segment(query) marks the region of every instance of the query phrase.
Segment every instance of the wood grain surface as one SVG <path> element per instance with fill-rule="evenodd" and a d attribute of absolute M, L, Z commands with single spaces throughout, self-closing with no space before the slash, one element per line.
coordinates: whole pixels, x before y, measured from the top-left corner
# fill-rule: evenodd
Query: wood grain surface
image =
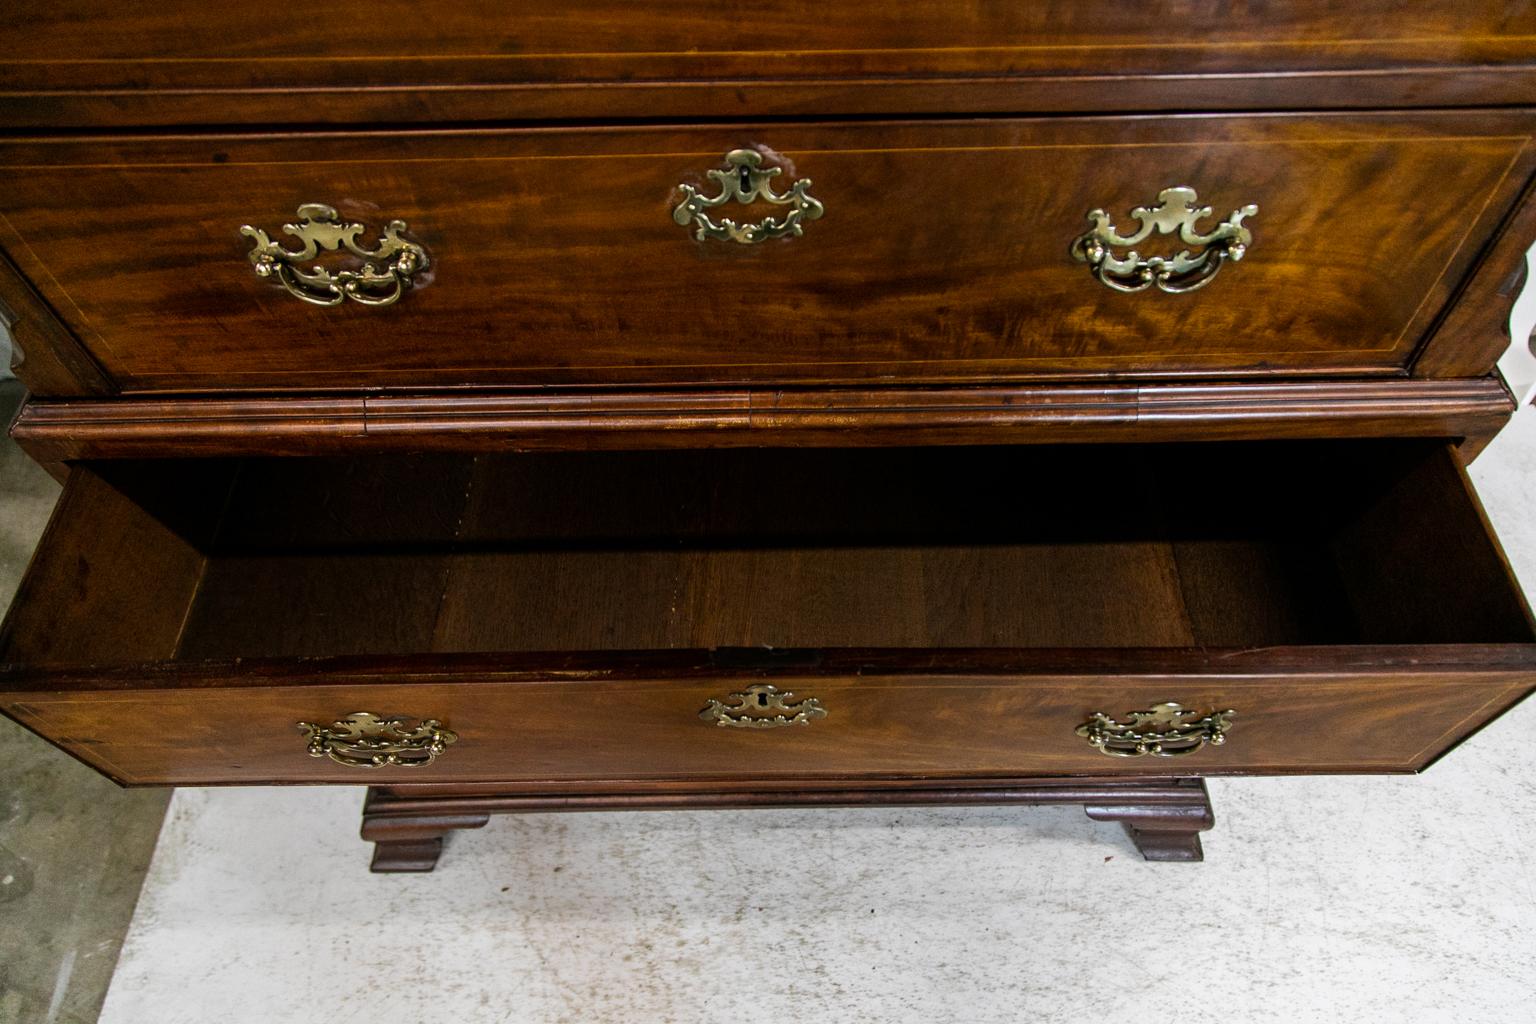
<path fill-rule="evenodd" d="M 379 394 L 311 396 L 163 396 L 89 400 L 30 401 L 22 408 L 12 429 L 12 437 L 39 461 L 233 455 L 322 455 L 398 451 L 492 452 L 513 449 L 647 449 L 761 446 L 870 447 L 910 445 L 991 445 L 1354 437 L 1424 437 L 1463 440 L 1459 451 L 1469 461 L 1514 412 L 1514 400 L 1497 377 L 1463 379 L 1302 380 L 1237 383 L 1127 383 L 990 386 L 671 390 L 510 389 L 409 395 Z"/>
<path fill-rule="evenodd" d="M 744 126 L 29 141 L 0 142 L 0 242 L 104 369 L 125 390 L 283 389 L 491 384 L 606 384 L 988 380 L 1048 377 L 1401 373 L 1531 173 L 1529 114 L 1493 113 L 1024 120 L 963 123 Z M 422 284 L 391 308 L 311 307 L 251 273 L 241 224 L 277 231 L 303 202 L 327 202 L 374 229 L 401 217 L 436 262 Z M 1194 295 L 1119 294 L 1097 283 L 1067 250 L 1096 207 L 1120 221 L 1175 183 L 1194 187 L 1220 218 L 1245 203 L 1259 204 L 1250 254 Z M 697 241 L 670 218 L 683 182 L 701 185 L 728 148 L 761 146 L 790 178 L 809 177 L 828 212 L 801 236 L 756 246 Z"/>
<path fill-rule="evenodd" d="M 825 679 L 792 670 L 689 680 L 647 679 L 560 681 L 549 666 L 544 681 L 501 683 L 476 672 L 418 674 L 409 662 L 368 683 L 329 683 L 317 674 L 317 686 L 177 687 L 174 677 L 158 677 L 167 688 L 88 693 L 6 692 L 5 712 L 119 781 L 132 784 L 501 782 L 754 778 L 764 785 L 793 784 L 798 778 L 879 776 L 1153 775 L 1416 770 L 1531 690 L 1536 659 L 1498 671 L 1374 669 L 1346 663 L 1323 667 L 1334 654 L 1319 652 L 1317 668 L 1297 674 L 1267 668 L 1255 657 L 1227 675 L 1217 665 L 1195 675 L 1128 659 L 1117 669 L 1087 657 L 1077 671 L 1055 674 L 1030 665 L 1027 656 L 999 674 L 945 672 L 943 665 L 891 678 L 872 668 Z M 354 769 L 307 756 L 297 722 L 327 722 L 357 710 L 440 719 L 460 737 L 434 765 L 421 769 Z M 1180 760 L 1112 758 L 1099 753 L 1073 731 L 1098 710 L 1119 717 L 1170 699 L 1202 711 L 1236 709 L 1229 741 Z M 818 697 L 829 714 L 807 726 L 765 730 L 720 728 L 698 717 L 706 703 L 766 678 L 800 697 Z"/>
<path fill-rule="evenodd" d="M 1385 0 L 1353 4 L 1316 0 L 1254 6 L 1199 0 L 1170 9 L 1118 0 L 1089 6 L 1058 0 L 1024 3 L 817 4 L 806 0 L 765 0 L 744 11 L 643 0 L 589 0 L 509 6 L 485 0 L 429 8 L 402 0 L 376 0 L 363 18 L 331 18 L 320 33 L 307 9 L 266 6 L 215 8 L 185 0 L 128 8 L 99 0 L 17 1 L 0 11 L 0 122 L 16 125 L 313 123 L 840 114 L 1049 110 L 1140 110 L 1529 102 L 1536 93 L 1531 54 L 1536 15 L 1520 0 L 1438 3 L 1431 0 Z"/>
<path fill-rule="evenodd" d="M 596 779 L 1168 773 L 1168 761 L 1116 761 L 1093 752 L 1071 731 L 1096 709 L 1118 716 L 1159 700 L 1240 710 L 1243 735 L 1188 762 L 1191 771 L 1415 770 L 1524 694 L 1536 679 L 1536 646 L 1529 612 L 1452 451 L 1431 442 L 1228 445 L 433 455 L 202 463 L 112 462 L 78 467 L 0 646 L 0 708 L 114 777 L 131 782 L 355 781 L 355 771 L 305 757 L 293 723 L 365 711 L 441 718 L 464 737 L 430 774 L 386 771 L 387 779 L 480 783 Z M 767 738 L 717 728 L 696 717 L 706 701 L 766 680 L 844 712 Z M 151 590 L 123 566 L 124 541 L 138 539 L 163 565 Z M 192 503 L 184 492 L 197 479 L 210 498 Z"/>

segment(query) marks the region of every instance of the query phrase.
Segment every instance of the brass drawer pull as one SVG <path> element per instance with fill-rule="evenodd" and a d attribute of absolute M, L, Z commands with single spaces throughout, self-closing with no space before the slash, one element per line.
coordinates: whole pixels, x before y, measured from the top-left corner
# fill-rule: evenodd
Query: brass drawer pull
<path fill-rule="evenodd" d="M 326 204 L 310 203 L 298 207 L 299 224 L 283 224 L 282 232 L 303 242 L 303 248 L 295 251 L 273 242 L 265 231 L 245 224 L 239 232 L 256 243 L 247 256 L 258 277 L 275 277 L 290 293 L 304 301 L 323 306 L 336 306 L 348 299 L 370 306 L 385 306 L 395 303 L 417 275 L 432 265 L 424 248 L 399 236 L 408 228 L 403 220 L 391 220 L 386 226 L 376 249 L 367 250 L 357 240 L 367 227 L 359 222 L 342 223 L 336 210 Z M 315 259 L 321 251 L 338 251 L 342 248 L 366 261 L 360 269 L 332 272 L 318 265 L 299 266 Z"/>
<path fill-rule="evenodd" d="M 747 687 L 745 691 L 731 693 L 724 701 L 712 698 L 699 714 L 700 718 L 714 721 L 717 726 L 760 729 L 809 724 L 812 720 L 825 717 L 828 713 L 817 698 L 811 697 L 797 702 L 793 701 L 794 693 L 778 691 L 772 684 L 758 684 Z"/>
<path fill-rule="evenodd" d="M 824 206 L 808 194 L 811 179 L 801 179 L 794 182 L 787 193 L 774 193 L 770 181 L 782 172 L 778 167 L 762 168 L 762 156 L 754 150 L 738 149 L 726 153 L 727 170 L 714 169 L 707 172 L 708 176 L 720 185 L 719 195 L 704 198 L 693 186 L 685 184 L 679 186 L 685 200 L 674 209 L 673 218 L 680 225 L 696 224 L 695 238 L 701 241 L 717 240 L 751 244 L 803 233 L 802 222 L 821 218 Z M 739 225 L 729 219 L 711 220 L 705 211 L 723 204 L 734 198 L 741 204 L 748 204 L 759 198 L 776 205 L 792 207 L 781 219 L 767 218 L 759 223 Z"/>
<path fill-rule="evenodd" d="M 373 768 L 386 767 L 416 767 L 430 764 L 459 737 L 435 719 L 423 719 L 414 727 L 407 727 L 408 719 L 401 717 L 384 717 L 368 712 L 354 712 L 326 727 L 305 721 L 297 724 L 308 739 L 308 754 L 313 757 L 328 757 L 335 762 L 351 767 Z"/>
<path fill-rule="evenodd" d="M 1075 259 L 1089 264 L 1092 276 L 1110 288 L 1124 292 L 1139 292 L 1155 285 L 1159 290 L 1175 294 L 1193 291 L 1211 282 L 1226 261 L 1240 262 L 1252 240 L 1242 220 L 1257 214 L 1258 206 L 1249 204 L 1233 212 L 1228 219 L 1208 234 L 1200 234 L 1195 223 L 1213 212 L 1210 207 L 1197 207 L 1198 198 L 1195 190 L 1185 187 L 1170 187 L 1159 192 L 1157 207 L 1136 207 L 1129 215 L 1141 223 L 1140 229 L 1128 236 L 1119 235 L 1105 211 L 1097 208 L 1087 215 L 1093 228 L 1073 241 L 1070 251 Z M 1147 239 L 1154 233 L 1177 234 L 1181 243 L 1199 248 L 1197 252 L 1185 249 L 1170 257 L 1156 256 L 1145 258 L 1132 248 Z M 1123 256 L 1115 256 L 1113 248 L 1131 249 Z"/>
<path fill-rule="evenodd" d="M 1176 703 L 1160 703 L 1147 710 L 1130 712 L 1127 722 L 1122 723 L 1101 712 L 1093 714 L 1088 722 L 1074 730 L 1103 754 L 1119 757 L 1137 757 L 1147 755 L 1173 757 L 1191 754 L 1208 744 L 1219 745 L 1224 744 L 1234 710 L 1215 711 L 1200 717 Z"/>

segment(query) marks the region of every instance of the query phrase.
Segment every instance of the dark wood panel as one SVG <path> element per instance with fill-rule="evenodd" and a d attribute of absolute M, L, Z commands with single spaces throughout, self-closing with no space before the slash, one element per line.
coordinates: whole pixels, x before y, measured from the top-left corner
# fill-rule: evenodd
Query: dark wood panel
<path fill-rule="evenodd" d="M 487 0 L 431 10 L 402 0 L 378 0 L 365 18 L 333 19 L 323 34 L 300 11 L 274 8 L 217 10 L 185 0 L 129 10 L 96 0 L 13 3 L 0 13 L 0 45 L 10 57 L 0 69 L 0 116 L 8 123 L 315 123 L 330 120 L 437 120 L 833 113 L 1065 109 L 1193 109 L 1217 107 L 1260 91 L 1272 106 L 1351 104 L 1388 82 L 1390 102 L 1445 103 L 1472 92 L 1481 102 L 1528 102 L 1536 16 L 1519 0 L 1448 4 L 1424 0 L 1390 0 L 1354 5 L 1322 0 L 1253 7 L 1203 0 L 1180 7 L 1177 18 L 1155 6 L 1118 2 L 1090 7 L 1061 0 L 1031 3 L 814 4 L 806 0 L 766 0 L 742 18 L 712 7 L 615 0 L 510 7 Z M 997 82 L 991 95 L 975 84 Z"/>
<path fill-rule="evenodd" d="M 0 144 L 5 245 L 110 373 L 129 389 L 271 388 L 549 383 L 949 380 L 1141 374 L 1268 375 L 1284 372 L 1398 373 L 1530 173 L 1530 116 L 1513 114 L 1035 120 L 986 123 L 525 131 L 12 143 Z M 328 201 L 359 221 L 402 217 L 437 261 L 424 284 L 387 309 L 311 307 L 252 275 L 238 227 L 252 222 L 276 231 L 302 201 Z M 1170 184 L 1190 184 L 1221 213 L 1258 202 L 1250 254 L 1194 295 L 1118 294 L 1095 282 L 1067 250 L 1095 206 L 1124 216 Z M 681 181 L 699 182 L 733 146 L 771 146 L 790 176 L 811 177 L 828 213 L 800 237 L 757 246 L 697 242 L 669 217 Z"/>
<path fill-rule="evenodd" d="M 1245 440 L 1308 437 L 1429 437 L 1470 440 L 1461 449 L 1469 459 L 1513 414 L 1513 400 L 1496 378 L 1456 380 L 1306 381 L 1214 384 L 991 386 L 927 388 L 721 389 L 704 392 L 554 390 L 549 389 L 405 396 L 212 398 L 193 396 L 26 403 L 11 434 L 34 458 L 46 462 L 95 458 L 334 454 L 428 449 L 459 452 L 516 449 L 650 449 L 785 445 L 794 447 L 1075 443 L 1128 441 Z"/>
<path fill-rule="evenodd" d="M 235 650 L 267 656 L 301 655 L 319 647 L 342 653 L 429 649 L 450 565 L 447 545 L 455 539 L 470 481 L 471 461 L 461 457 L 407 456 L 383 460 L 286 460 L 246 463 L 216 535 L 206 547 L 213 552 L 196 601 L 189 610 L 177 657 L 192 660 Z"/>
<path fill-rule="evenodd" d="M 1402 476 L 1390 481 L 1355 517 L 1346 519 L 1334 540 L 1334 549 L 1356 617 L 1370 635 L 1388 642 L 1436 642 L 1470 625 L 1489 631 L 1525 628 L 1532 615 L 1502 551 L 1495 541 L 1479 501 L 1453 452 L 1441 451 L 1428 460 L 1410 464 Z"/>
<path fill-rule="evenodd" d="M 1137 471 L 1127 452 L 1097 460 L 1094 472 L 1076 473 L 1064 452 L 992 463 L 909 451 L 865 453 L 743 452 L 726 459 L 711 454 L 625 454 L 587 457 L 537 456 L 481 461 L 460 538 L 468 550 L 451 568 L 434 645 L 448 651 L 680 647 L 1001 646 L 1183 646 L 1189 643 L 1167 541 L 1118 525 L 1120 493 Z M 1063 493 L 1043 507 L 1029 503 L 1036 480 L 1060 480 Z"/>
<path fill-rule="evenodd" d="M 1203 779 L 1098 779 L 1081 777 L 1068 779 L 948 779 L 939 784 L 927 779 L 884 780 L 884 785 L 833 780 L 830 786 L 795 785 L 753 790 L 704 786 L 653 789 L 649 792 L 607 792 L 598 784 L 582 792 L 546 793 L 533 788 L 504 786 L 493 792 L 460 791 L 431 794 L 419 792 L 423 787 L 370 787 L 364 809 L 363 838 L 376 844 L 371 871 L 432 871 L 441 853 L 446 835 L 454 830 L 484 827 L 492 814 L 552 811 L 625 810 L 795 806 L 900 806 L 992 804 L 1029 805 L 1081 804 L 1093 820 L 1119 822 L 1147 861 L 1198 861 L 1204 858 L 1198 834 L 1215 824 Z"/>
<path fill-rule="evenodd" d="M 1536 240 L 1536 182 L 1532 183 L 1488 244 L 1477 265 L 1414 361 L 1412 371 L 1416 376 L 1437 377 L 1471 376 L 1486 373 L 1513 342 L 1509 335 L 1509 313 L 1522 287 L 1527 285 L 1524 255 Z"/>
<path fill-rule="evenodd" d="M 201 548 L 208 543 L 229 492 L 230 474 L 224 466 L 206 466 L 194 472 L 159 463 L 152 466 L 120 465 L 99 473 L 84 471 L 72 473 L 0 631 L 0 664 L 172 659 L 206 562 Z M 121 472 L 133 477 L 134 498 L 126 495 L 110 481 Z"/>

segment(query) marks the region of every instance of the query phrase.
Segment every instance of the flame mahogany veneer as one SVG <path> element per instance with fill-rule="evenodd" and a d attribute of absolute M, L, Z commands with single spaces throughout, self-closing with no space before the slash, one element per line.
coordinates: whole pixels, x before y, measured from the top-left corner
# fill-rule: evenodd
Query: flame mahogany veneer
<path fill-rule="evenodd" d="M 480 0 L 442 7 L 386 0 L 317 34 L 304 8 L 67 0 L 0 7 L 0 309 L 31 396 L 10 432 L 67 486 L 0 635 L 0 710 L 122 784 L 375 783 L 364 812 L 377 870 L 431 870 L 446 834 L 497 813 L 618 808 L 1073 802 L 1125 828 L 1149 859 L 1194 860 L 1211 819 L 1205 775 L 1419 771 L 1536 687 L 1533 621 L 1462 469 L 1515 409 L 1495 370 L 1536 223 L 1536 10 L 1520 0 L 1184 4 L 1176 20 L 1148 4 L 838 4 L 761 0 L 748 17 L 636 0 L 571 0 L 539 13 Z M 1116 293 L 1095 280 L 1071 248 L 1097 207 L 1119 226 L 1175 185 L 1197 191 L 1207 230 L 1250 203 L 1248 250 L 1195 294 Z M 394 306 L 317 308 L 253 272 L 246 224 L 279 240 L 302 205 L 365 225 L 370 247 L 392 219 L 430 261 Z M 672 211 L 742 149 L 825 204 L 801 235 L 752 245 L 696 240 Z M 309 756 L 298 722 L 326 725 L 356 711 L 437 721 L 456 736 L 429 766 L 365 768 Z M 1121 720 L 1172 701 L 1200 715 L 1235 710 L 1225 741 L 1176 757 L 1106 757 L 1079 732 L 1099 712 Z M 719 728 L 710 708 L 770 715 L 769 683 L 827 713 L 790 728 Z M 1181 244 L 1155 234 L 1144 253 L 1172 257 Z"/>

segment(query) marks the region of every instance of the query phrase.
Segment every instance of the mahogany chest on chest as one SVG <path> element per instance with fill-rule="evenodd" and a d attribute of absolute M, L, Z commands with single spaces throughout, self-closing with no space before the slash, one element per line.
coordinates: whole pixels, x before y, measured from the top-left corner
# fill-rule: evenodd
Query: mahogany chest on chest
<path fill-rule="evenodd" d="M 377 0 L 363 17 L 316 21 L 301 8 L 66 0 L 0 9 L 0 305 L 30 397 L 11 434 L 66 482 L 61 501 L 0 633 L 0 710 L 124 785 L 372 784 L 363 824 L 379 870 L 430 870 L 447 833 L 511 811 L 889 803 L 1075 803 L 1125 825 L 1148 858 L 1196 860 L 1211 814 L 1201 779 L 1224 774 L 1419 771 L 1536 687 L 1536 627 L 1463 468 L 1514 412 L 1532 357 L 1508 326 L 1536 229 L 1536 10 L 1522 0 L 1148 4 L 760 2 L 740 11 L 626 0 L 433 5 Z"/>

